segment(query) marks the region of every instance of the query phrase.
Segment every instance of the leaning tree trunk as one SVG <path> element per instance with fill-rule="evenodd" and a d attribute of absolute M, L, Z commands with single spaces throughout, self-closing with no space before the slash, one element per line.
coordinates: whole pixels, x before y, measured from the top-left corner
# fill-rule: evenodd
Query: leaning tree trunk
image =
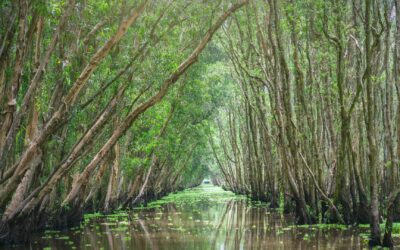
<path fill-rule="evenodd" d="M 374 116 L 375 116 L 373 89 L 373 84 L 371 76 L 372 64 L 371 45 L 371 22 L 370 18 L 371 12 L 371 0 L 366 0 L 365 13 L 365 31 L 366 35 L 365 42 L 365 53 L 366 67 L 364 75 L 366 83 L 367 98 L 366 105 L 367 117 L 366 121 L 367 135 L 369 149 L 368 158 L 369 160 L 370 176 L 371 204 L 371 223 L 370 221 L 371 232 L 369 244 L 372 246 L 380 245 L 381 241 L 379 221 L 379 208 L 378 185 L 378 173 L 377 169 L 378 165 L 378 151 L 376 143 L 376 136 L 375 131 L 376 129 Z"/>
<path fill-rule="evenodd" d="M 66 199 L 63 201 L 62 206 L 63 206 L 74 201 L 85 186 L 88 178 L 92 172 L 97 166 L 102 159 L 109 151 L 118 140 L 122 136 L 138 117 L 148 109 L 161 101 L 168 91 L 171 86 L 178 81 L 179 77 L 193 64 L 196 62 L 198 57 L 211 39 L 214 34 L 227 18 L 238 9 L 247 3 L 246 0 L 234 5 L 225 12 L 211 27 L 206 33 L 198 45 L 189 57 L 179 65 L 178 69 L 171 74 L 163 83 L 160 90 L 153 96 L 135 109 L 131 111 L 120 125 L 116 128 L 111 136 L 96 155 L 94 156 L 92 160 L 85 168 L 76 184 L 69 193 Z"/>

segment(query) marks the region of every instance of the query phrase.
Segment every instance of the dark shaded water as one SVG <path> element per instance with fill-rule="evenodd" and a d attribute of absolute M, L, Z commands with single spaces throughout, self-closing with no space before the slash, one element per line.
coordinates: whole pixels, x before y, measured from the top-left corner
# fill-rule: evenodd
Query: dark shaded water
<path fill-rule="evenodd" d="M 19 246 L 9 246 L 8 249 L 129 249 L 256 249 L 362 249 L 367 248 L 366 234 L 368 229 L 347 228 L 340 225 L 322 225 L 310 227 L 294 226 L 293 219 L 289 216 L 285 216 L 276 211 L 272 211 L 263 204 L 251 202 L 242 196 L 236 196 L 217 187 L 210 185 L 203 185 L 196 188 L 173 194 L 159 201 L 153 202 L 146 208 L 137 209 L 130 212 L 122 212 L 107 216 L 97 214 L 87 215 L 81 226 L 67 231 L 47 231 L 42 234 L 33 236 L 33 240 L 29 245 Z"/>

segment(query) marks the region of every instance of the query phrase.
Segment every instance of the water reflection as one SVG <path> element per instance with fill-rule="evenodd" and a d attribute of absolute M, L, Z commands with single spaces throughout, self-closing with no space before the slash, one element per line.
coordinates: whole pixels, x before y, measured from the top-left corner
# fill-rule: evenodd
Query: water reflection
<path fill-rule="evenodd" d="M 172 249 L 287 249 L 363 249 L 366 245 L 356 229 L 342 229 L 338 228 L 324 229 L 297 227 L 293 226 L 293 218 L 272 211 L 263 205 L 252 203 L 245 199 L 232 197 L 225 199 L 220 199 L 222 190 L 218 189 L 218 195 L 214 195 L 215 187 L 208 185 L 203 185 L 198 188 L 199 197 L 192 199 L 177 198 L 177 202 L 171 202 L 155 208 L 139 210 L 133 212 L 116 214 L 111 216 L 94 218 L 88 220 L 79 227 L 63 232 L 48 232 L 33 237 L 30 246 L 14 246 L 15 249 L 42 249 L 46 247 L 53 249 Z"/>

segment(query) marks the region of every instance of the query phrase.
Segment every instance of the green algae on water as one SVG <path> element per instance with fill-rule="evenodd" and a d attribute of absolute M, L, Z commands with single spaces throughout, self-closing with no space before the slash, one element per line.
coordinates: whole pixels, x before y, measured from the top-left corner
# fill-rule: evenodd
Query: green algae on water
<path fill-rule="evenodd" d="M 212 185 L 203 185 L 201 186 L 192 188 L 182 191 L 175 193 L 170 194 L 158 200 L 148 203 L 146 207 L 136 208 L 139 209 L 160 208 L 164 205 L 169 203 L 173 203 L 179 206 L 185 205 L 186 206 L 195 205 L 198 203 L 223 204 L 230 200 L 245 200 L 248 198 L 243 195 L 237 195 L 230 191 L 225 191 L 220 187 Z M 257 205 L 261 205 L 261 203 L 256 203 Z"/>

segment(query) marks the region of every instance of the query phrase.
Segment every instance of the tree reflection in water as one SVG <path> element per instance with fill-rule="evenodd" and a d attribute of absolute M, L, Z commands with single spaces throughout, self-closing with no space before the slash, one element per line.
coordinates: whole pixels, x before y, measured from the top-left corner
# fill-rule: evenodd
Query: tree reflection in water
<path fill-rule="evenodd" d="M 291 216 L 283 215 L 276 211 L 269 209 L 267 205 L 251 202 L 243 197 L 230 197 L 223 199 L 218 195 L 213 193 L 216 188 L 210 185 L 203 185 L 197 188 L 202 190 L 197 198 L 184 200 L 176 199 L 180 202 L 170 202 L 157 207 L 137 210 L 119 215 L 105 216 L 88 220 L 79 227 L 63 232 L 35 236 L 31 244 L 31 249 L 42 249 L 47 246 L 56 249 L 70 249 L 74 247 L 81 249 L 198 249 L 321 249 L 361 249 L 366 246 L 359 234 L 359 229 L 344 229 L 340 227 L 327 228 L 309 227 L 294 227 L 294 220 Z"/>

